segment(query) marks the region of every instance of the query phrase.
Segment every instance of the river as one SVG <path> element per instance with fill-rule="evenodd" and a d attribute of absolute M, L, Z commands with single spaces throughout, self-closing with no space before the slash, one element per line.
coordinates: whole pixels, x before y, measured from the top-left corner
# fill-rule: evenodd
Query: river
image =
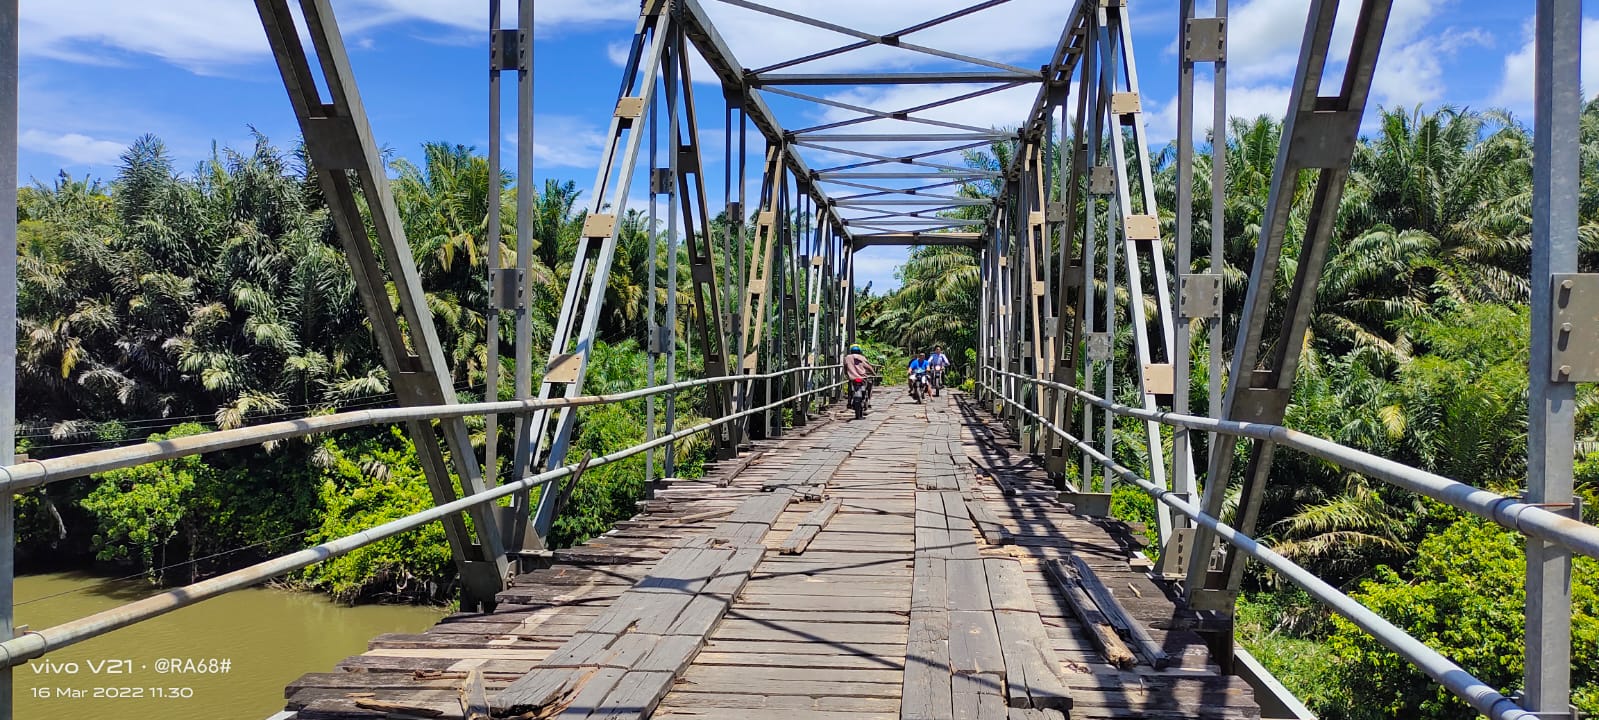
<path fill-rule="evenodd" d="M 63 649 L 13 670 L 18 720 L 52 720 L 56 718 L 92 718 L 197 720 L 221 717 L 263 720 L 283 708 L 283 687 L 305 672 L 328 672 L 337 661 L 365 650 L 368 639 L 386 632 L 420 633 L 445 614 L 440 608 L 383 605 L 341 606 L 318 595 L 266 588 L 253 588 L 224 595 Z M 19 577 L 16 582 L 17 624 L 39 629 L 113 607 L 154 593 L 156 588 L 140 580 L 118 582 L 84 573 L 53 573 Z M 178 674 L 156 672 L 175 659 L 184 670 L 192 660 L 197 672 Z"/>

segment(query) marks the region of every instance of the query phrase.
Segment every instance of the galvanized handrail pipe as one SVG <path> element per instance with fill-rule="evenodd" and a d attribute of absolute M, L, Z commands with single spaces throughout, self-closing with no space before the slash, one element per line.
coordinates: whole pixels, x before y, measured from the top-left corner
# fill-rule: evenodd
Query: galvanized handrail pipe
<path fill-rule="evenodd" d="M 1068 385 L 1029 377 L 995 369 L 998 374 L 1064 391 L 1115 414 L 1160 422 L 1165 424 L 1269 441 L 1298 450 L 1388 483 L 1426 496 L 1529 536 L 1560 545 L 1583 555 L 1599 558 L 1599 528 L 1541 507 L 1321 438 L 1277 425 L 1233 421 L 1125 406 Z"/>
<path fill-rule="evenodd" d="M 228 592 L 261 583 L 273 577 L 298 570 L 474 506 L 490 502 L 523 490 L 545 485 L 575 473 L 582 463 L 567 465 L 450 502 L 337 539 L 195 583 L 39 631 L 30 631 L 0 644 L 0 667 L 12 667 L 47 653 Z M 826 391 L 844 383 L 835 382 L 796 394 L 769 404 L 735 413 L 662 436 L 647 442 L 591 459 L 586 467 L 598 467 L 710 429 L 747 415 L 770 410 L 797 399 Z"/>
<path fill-rule="evenodd" d="M 14 493 L 60 481 L 132 466 L 263 443 L 360 427 L 412 421 L 463 417 L 497 413 L 523 415 L 549 408 L 590 406 L 641 398 L 706 385 L 744 380 L 772 378 L 800 371 L 839 368 L 839 364 L 792 368 L 762 375 L 704 378 L 616 393 L 561 398 L 372 409 L 302 418 L 101 450 L 54 458 L 33 460 L 0 468 L 0 492 Z"/>
<path fill-rule="evenodd" d="M 1215 533 L 1225 541 L 1272 569 L 1351 622 L 1486 716 L 1495 720 L 1534 720 L 1535 716 L 1452 661 L 1299 565 L 1205 512 L 1196 504 L 1143 478 L 1021 404 L 1005 398 L 1025 414 L 1125 480 L 1138 486 L 1146 493 Z M 1002 397 L 992 386 L 982 384 L 985 389 Z"/>

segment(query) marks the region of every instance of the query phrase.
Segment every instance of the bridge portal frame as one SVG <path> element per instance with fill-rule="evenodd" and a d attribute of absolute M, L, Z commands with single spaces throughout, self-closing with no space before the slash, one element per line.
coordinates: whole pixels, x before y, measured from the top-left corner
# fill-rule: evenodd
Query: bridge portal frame
<path fill-rule="evenodd" d="M 6 669 L 30 657 L 325 558 L 425 522 L 443 521 L 467 587 L 466 606 L 486 607 L 505 572 L 506 554 L 486 503 L 582 471 L 564 462 L 575 407 L 620 399 L 579 394 L 619 227 L 605 203 L 624 204 L 642 136 L 636 123 L 653 107 L 657 79 L 665 79 L 671 141 L 669 219 L 682 214 L 694 272 L 696 325 L 709 358 L 727 325 L 739 324 L 769 365 L 833 353 L 854 337 L 853 250 L 880 244 L 980 244 L 983 391 L 1047 457 L 1058 439 L 1084 453 L 1083 481 L 1094 461 L 1111 477 L 1133 483 L 1199 526 L 1187 571 L 1190 606 L 1230 612 L 1247 556 L 1314 586 L 1318 582 L 1250 539 L 1276 444 L 1349 460 L 1381 479 L 1431 495 L 1528 535 L 1527 673 L 1521 707 L 1463 674 L 1458 667 L 1329 593 L 1323 598 L 1492 717 L 1563 717 L 1569 714 L 1570 567 L 1573 552 L 1599 556 L 1594 527 L 1573 522 L 1571 442 L 1574 382 L 1599 370 L 1558 360 L 1571 331 L 1555 322 L 1559 310 L 1595 281 L 1575 273 L 1580 0 L 1537 0 L 1533 307 L 1528 494 L 1521 502 L 1299 435 L 1280 427 L 1336 209 L 1392 0 L 1362 0 L 1347 70 L 1338 96 L 1318 94 L 1339 0 L 1313 0 L 1270 202 L 1270 222 L 1262 231 L 1230 375 L 1237 378 L 1208 419 L 1162 411 L 1153 351 L 1165 349 L 1186 389 L 1187 357 L 1171 316 L 1186 320 L 1182 291 L 1174 304 L 1158 224 L 1150 231 L 1153 195 L 1122 0 L 1079 0 L 1053 61 L 1041 73 L 902 42 L 903 35 L 997 4 L 981 3 L 890 35 L 877 36 L 786 13 L 785 18 L 855 36 L 860 42 L 754 71 L 742 71 L 695 0 L 645 0 L 564 309 L 539 399 L 462 406 L 448 390 L 439 348 L 328 0 L 300 0 L 331 103 L 323 103 L 286 0 L 256 0 L 274 52 L 404 409 L 328 417 L 326 428 L 389 420 L 407 423 L 422 455 L 438 507 L 380 528 L 22 638 L 0 637 Z M 729 115 L 755 123 L 772 150 L 762 185 L 771 216 L 762 252 L 725 295 L 744 299 L 735 322 L 726 322 L 718 295 L 684 42 L 692 41 L 723 81 Z M 794 149 L 799 146 L 860 141 L 824 131 L 882 118 L 958 130 L 963 142 L 1007 134 L 913 115 L 927 109 L 1036 81 L 1043 85 L 1012 165 L 997 173 L 939 165 L 922 153 L 902 157 L 846 151 L 867 161 L 811 172 Z M 1174 447 L 1187 448 L 1190 430 L 1249 438 L 1251 447 L 1236 529 L 1216 520 L 1225 483 L 1207 483 L 1200 504 L 1183 488 L 1194 479 L 1176 450 L 1168 487 L 1157 459 L 1144 479 L 1113 460 L 1112 420 L 1122 415 L 1144 422 L 1151 458 L 1162 451 L 1161 425 L 1174 425 Z M 180 446 L 103 451 L 50 463 L 6 464 L 0 507 L 0 584 L 10 591 L 10 496 L 19 490 L 108 468 L 317 432 L 304 421 L 196 436 Z M 878 181 L 947 178 L 920 187 L 998 180 L 1002 192 L 986 222 L 945 221 L 924 215 L 971 204 L 953 202 L 910 213 L 883 199 L 877 217 L 847 218 L 818 186 L 826 182 L 869 191 L 860 199 L 913 193 Z M 887 45 L 991 68 L 982 72 L 795 74 L 774 71 L 868 45 Z M 815 395 L 836 392 L 837 383 L 801 383 L 722 396 L 729 411 L 700 426 L 673 431 L 669 400 L 666 434 L 601 459 L 605 463 L 786 406 L 801 413 Z M 1268 342 L 1269 295 L 1261 288 L 1276 273 L 1294 177 L 1315 170 L 1310 228 L 1282 325 Z M 992 83 L 924 106 L 886 112 L 788 91 L 792 85 Z M 519 428 L 514 479 L 491 491 L 470 455 L 463 417 L 506 412 L 536 417 Z M 1141 407 L 1118 405 L 1112 396 L 1114 356 L 1092 340 L 1115 331 L 1117 272 L 1127 270 Z M 859 111 L 863 117 L 789 132 L 781 129 L 754 89 Z M 0 171 L 13 168 L 0 197 L 14 202 L 16 55 L 0 58 L 0 131 Z M 1190 128 L 1194 37 L 1225 39 L 1225 27 L 1196 24 L 1190 0 L 1181 8 L 1180 135 Z M 837 368 L 807 366 L 652 387 L 631 396 L 644 398 L 694 385 L 769 383 Z M 1096 196 L 1106 197 L 1104 324 L 1098 333 L 1080 332 L 1095 314 Z M 1102 448 L 1069 434 L 1072 398 L 1084 402 L 1083 428 L 1092 431 L 1091 405 L 1106 410 Z M 1081 246 L 1070 214 L 1055 214 L 1052 172 L 1060 172 L 1064 199 L 1086 189 Z M 530 83 L 531 4 L 524 1 L 517 42 L 519 81 Z M 1065 82 L 1080 61 L 1082 78 L 1071 142 L 1065 139 Z M 1179 192 L 1178 280 L 1188 276 L 1189 206 Z M 1143 326 L 1141 265 L 1153 275 L 1158 333 Z M 1096 353 L 1105 367 L 1106 399 L 1047 377 L 1092 380 Z M 357 184 L 372 205 L 377 247 L 367 243 L 354 197 Z M 17 3 L 0 2 L 0 33 L 16 48 Z M 0 274 L 0 320 L 14 312 L 15 276 Z M 489 36 L 502 68 L 510 41 L 499 31 L 496 1 Z M 1122 125 L 1132 115 L 1135 176 L 1128 170 Z M 1228 477 L 1229 453 L 1212 453 L 1208 478 Z M 968 225 L 984 228 L 975 238 L 920 234 Z M 1072 172 L 1050 164 L 1056 147 L 1073 147 Z M 15 225 L 0 220 L 0 248 L 15 252 Z M 1211 570 L 1215 534 L 1227 540 L 1220 571 Z M 513 523 L 511 539 L 546 515 L 542 502 L 537 515 Z M 919 167 L 911 172 L 859 171 L 892 162 Z M 808 334 L 796 302 L 802 276 L 807 303 Z M 530 141 L 519 165 L 522 184 L 531 176 Z M 399 289 L 398 309 L 378 290 L 388 281 Z M 1176 514 L 1161 522 L 1163 540 L 1180 530 Z M 446 487 L 452 470 L 463 482 L 466 498 Z M 762 12 L 779 13 L 746 0 L 718 1 Z M 464 511 L 479 529 L 475 544 L 460 519 Z M 9 715 L 9 681 L 0 692 L 0 715 Z M 838 314 L 838 335 L 822 332 L 831 311 Z M 1225 50 L 1214 59 L 1218 88 L 1224 76 Z M 796 233 L 823 262 L 805 261 Z M 13 418 L 7 401 L 0 432 L 9 435 Z M 769 416 L 754 427 L 781 433 Z M 0 370 L 16 349 L 0 346 Z M 0 619 L 0 636 L 10 635 L 9 614 Z M 548 470 L 523 476 L 541 458 Z M 518 108 L 531 109 L 530 84 Z M 665 338 L 676 326 L 668 306 Z M 1088 363 L 1075 364 L 1086 340 Z M 1101 167 L 1110 187 L 1095 187 Z"/>

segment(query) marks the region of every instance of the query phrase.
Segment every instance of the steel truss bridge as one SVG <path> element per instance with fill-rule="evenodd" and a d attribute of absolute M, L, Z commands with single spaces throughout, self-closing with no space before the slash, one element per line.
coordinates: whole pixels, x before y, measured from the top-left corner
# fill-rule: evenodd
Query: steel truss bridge
<path fill-rule="evenodd" d="M 1507 497 L 1282 427 L 1335 218 L 1378 61 L 1392 0 L 1310 0 L 1272 184 L 1230 360 L 1210 354 L 1206 412 L 1191 408 L 1193 332 L 1222 346 L 1222 193 L 1213 193 L 1208 256 L 1193 236 L 1195 68 L 1213 77 L 1210 122 L 1224 128 L 1228 33 L 1225 0 L 1208 16 L 1179 0 L 1176 206 L 1158 207 L 1126 0 L 1075 0 L 1050 54 L 1027 66 L 938 48 L 925 38 L 1010 3 L 987 0 L 937 15 L 905 2 L 903 27 L 875 33 L 744 0 L 644 0 L 625 63 L 551 345 L 534 390 L 527 268 L 507 265 L 489 242 L 490 322 L 515 336 L 514 402 L 458 404 L 330 0 L 255 2 L 398 399 L 398 407 L 305 418 L 54 459 L 17 461 L 4 443 L 0 574 L 7 717 L 11 668 L 58 649 L 312 564 L 427 523 L 443 523 L 462 582 L 462 611 L 419 640 L 376 639 L 373 651 L 290 687 L 291 711 L 304 716 L 745 717 L 774 715 L 944 717 L 1300 717 L 1302 708 L 1233 643 L 1231 616 L 1248 561 L 1264 564 L 1382 642 L 1484 715 L 1495 718 L 1570 718 L 1571 557 L 1599 555 L 1599 529 L 1581 522 L 1572 497 L 1574 383 L 1599 380 L 1599 341 L 1586 326 L 1599 299 L 1599 277 L 1576 273 L 1580 0 L 1537 0 L 1529 477 L 1524 498 Z M 10 623 L 12 495 L 120 467 L 381 423 L 405 425 L 415 443 L 437 506 L 400 520 L 56 627 L 14 633 Z M 1512 699 L 1253 538 L 1263 494 L 1281 449 L 1308 454 L 1496 522 L 1526 536 L 1526 676 Z M 856 336 L 855 251 L 884 244 L 969 246 L 981 267 L 977 392 L 913 407 L 891 392 L 865 421 L 832 419 L 841 392 L 840 353 Z M 646 195 L 651 252 L 670 257 L 665 287 L 691 287 L 685 307 L 650 281 L 649 378 L 638 391 L 587 395 L 584 384 L 621 228 L 618 211 Z M 519 2 L 513 23 L 489 0 L 489 172 L 501 173 L 502 77 L 515 78 L 517 217 L 533 214 L 532 0 Z M 634 520 L 581 548 L 551 550 L 544 545 L 561 499 L 587 468 L 646 453 L 654 494 Z M 799 33 L 825 31 L 837 40 L 755 70 L 740 63 L 706 6 L 768 16 Z M 640 398 L 648 398 L 647 443 L 577 460 L 569 452 L 580 407 Z M 15 204 L 17 6 L 1 2 L 0 205 Z M 1005 130 L 951 121 L 939 111 L 1017 91 L 1035 99 Z M 1150 537 L 1104 516 L 1117 483 L 1131 484 L 1158 499 L 1158 522 Z M 1308 175 L 1309 210 L 1286 297 L 1273 298 L 1297 185 Z M 676 479 L 674 442 L 707 432 L 720 458 L 704 481 Z M 1143 422 L 1147 474 L 1114 461 L 1115 419 Z M 1247 439 L 1236 510 L 1221 520 L 1234 457 L 1223 451 L 1196 468 L 1194 448 Z M 703 424 L 680 427 L 674 397 L 688 388 L 704 390 Z M 7 433 L 14 422 L 14 337 L 0 351 Z M 907 106 L 878 106 L 826 88 L 865 88 L 924 99 Z M 828 71 L 849 53 L 894 55 L 881 72 Z M 1007 146 L 1008 164 L 985 169 L 958 161 L 961 151 Z M 0 316 L 15 317 L 15 264 L 0 269 Z M 481 466 L 465 421 L 488 417 L 487 456 Z M 704 365 L 699 378 L 679 378 L 679 349 L 691 346 Z M 507 473 L 494 455 L 503 415 L 515 449 Z M 724 123 L 707 121 L 704 88 L 718 83 Z M 1209 187 L 1225 188 L 1225 144 L 1215 144 Z M 1116 367 L 1136 367 L 1136 394 L 1117 397 Z M 518 222 L 518 258 L 532 257 L 531 222 Z M 1131 356 L 1116 358 L 1110 338 L 1130 326 Z M 15 218 L 4 214 L 0 240 L 15 255 Z M 499 237 L 499 194 L 491 193 L 488 236 Z M 1140 564 L 1142 542 L 1159 545 L 1159 565 Z M 488 366 L 498 366 L 498 333 L 489 332 Z M 449 647 L 436 656 L 384 649 Z"/>

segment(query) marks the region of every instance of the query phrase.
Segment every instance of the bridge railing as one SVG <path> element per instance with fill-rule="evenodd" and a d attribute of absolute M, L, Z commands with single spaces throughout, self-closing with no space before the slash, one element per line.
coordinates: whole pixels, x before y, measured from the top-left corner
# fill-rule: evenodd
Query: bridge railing
<path fill-rule="evenodd" d="M 1120 417 L 1130 417 L 1171 426 L 1268 441 L 1290 447 L 1407 490 L 1411 490 L 1516 531 L 1561 546 L 1590 557 L 1599 557 L 1599 528 L 1534 505 L 1281 426 L 1232 421 L 1122 405 L 1069 385 L 1010 372 L 989 366 L 992 374 L 1036 387 L 1065 392 Z M 1334 586 L 1250 536 L 1205 512 L 1198 503 L 1148 480 L 1028 407 L 1028 402 L 1006 395 L 1004 389 L 979 380 L 977 385 L 1047 431 L 1076 447 L 1088 458 L 1251 557 L 1265 565 L 1368 634 L 1488 718 L 1508 720 L 1537 717 L 1516 702 Z"/>
<path fill-rule="evenodd" d="M 767 404 L 744 409 L 613 452 L 532 475 L 324 543 L 41 630 L 27 630 L 0 644 L 0 668 L 13 667 L 56 650 L 226 593 L 256 585 L 277 576 L 296 571 L 459 512 L 579 474 L 584 469 L 606 465 L 755 414 L 770 411 L 843 385 L 843 381 L 830 372 L 831 379 Z M 839 370 L 840 365 L 800 366 L 776 372 L 705 378 L 616 393 L 538 400 L 403 407 L 349 412 L 215 432 L 0 467 L 0 492 L 12 493 L 101 472 L 279 440 L 323 434 L 348 429 L 422 420 L 466 417 L 494 413 L 525 415 L 545 409 L 595 406 L 717 384 L 769 380 L 796 373 Z"/>

